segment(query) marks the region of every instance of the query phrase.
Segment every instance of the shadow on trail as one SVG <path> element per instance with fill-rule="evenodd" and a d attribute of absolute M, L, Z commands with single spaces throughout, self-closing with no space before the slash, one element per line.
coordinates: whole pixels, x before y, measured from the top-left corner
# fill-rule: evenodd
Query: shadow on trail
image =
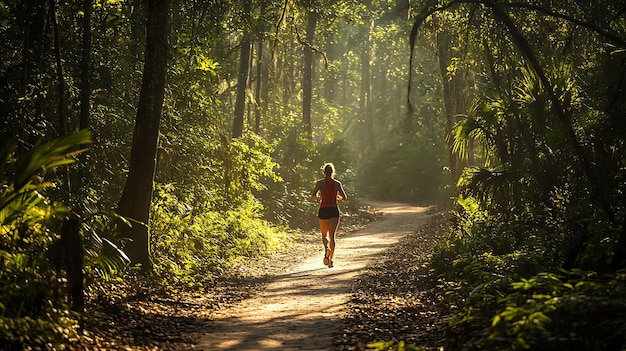
<path fill-rule="evenodd" d="M 413 232 L 421 221 L 427 217 L 426 208 L 420 208 L 398 204 L 391 204 L 384 210 L 385 214 L 382 219 L 357 232 L 338 236 L 334 261 L 336 267 L 329 269 L 322 265 L 323 254 L 321 250 L 313 257 L 303 259 L 294 271 L 274 277 L 258 294 L 226 311 L 220 312 L 195 349 L 204 350 L 333 350 L 333 340 L 332 335 L 338 327 L 337 323 L 341 313 L 345 313 L 345 306 L 357 277 L 363 274 L 369 263 L 378 261 L 382 254 L 407 234 Z"/>
<path fill-rule="evenodd" d="M 324 267 L 296 272 L 279 277 L 265 289 L 254 300 L 263 302 L 259 305 L 253 304 L 231 312 L 235 315 L 220 320 L 208 328 L 209 334 L 198 347 L 199 350 L 324 350 L 331 348 L 331 339 L 317 336 L 332 330 L 337 313 L 342 309 L 341 300 L 334 303 L 327 302 L 346 293 L 347 289 L 351 285 L 358 270 L 350 269 L 337 270 Z"/>
<path fill-rule="evenodd" d="M 198 349 L 207 351 L 216 349 L 233 351 L 250 350 L 322 350 L 331 346 L 322 340 L 316 341 L 315 337 L 323 326 L 328 324 L 330 317 L 319 316 L 314 318 L 303 315 L 291 315 L 287 316 L 267 319 L 261 322 L 251 322 L 247 323 L 238 321 L 230 327 L 222 327 L 212 331 L 212 335 L 219 333 L 225 333 L 229 335 L 229 340 L 216 339 L 213 343 L 209 340 Z M 310 339 L 306 346 L 301 342 L 305 339 Z"/>

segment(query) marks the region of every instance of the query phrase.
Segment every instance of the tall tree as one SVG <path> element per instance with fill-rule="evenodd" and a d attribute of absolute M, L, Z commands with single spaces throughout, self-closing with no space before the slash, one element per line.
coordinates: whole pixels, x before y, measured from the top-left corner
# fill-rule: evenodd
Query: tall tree
<path fill-rule="evenodd" d="M 458 67 L 456 71 L 451 73 L 449 69 L 453 62 L 461 59 L 460 54 L 455 52 L 453 48 L 459 45 L 453 41 L 455 36 L 446 30 L 444 30 L 437 35 L 437 46 L 440 71 L 443 89 L 443 96 L 446 119 L 446 135 L 450 134 L 455 123 L 455 116 L 467 114 L 472 99 L 473 83 L 472 76 L 467 67 Z M 458 155 L 452 151 L 452 139 L 449 142 L 449 162 L 453 181 L 457 180 L 465 166 L 472 163 L 471 159 L 473 152 L 467 152 L 468 160 L 464 160 L 458 157 Z"/>
<path fill-rule="evenodd" d="M 265 25 L 262 19 L 259 22 L 257 29 L 257 57 L 256 64 L 257 68 L 256 73 L 255 98 L 256 100 L 254 112 L 254 132 L 258 134 L 260 131 L 261 115 L 264 108 L 264 99 L 261 95 L 262 86 L 264 77 L 263 73 L 264 67 L 263 51 L 264 47 L 265 31 Z M 261 2 L 260 12 L 261 16 L 264 14 L 266 7 L 265 1 Z"/>
<path fill-rule="evenodd" d="M 21 73 L 18 106 L 16 110 L 19 116 L 20 132 L 20 138 L 23 140 L 29 140 L 27 136 L 30 132 L 31 127 L 28 123 L 28 119 L 23 117 L 29 115 L 25 102 L 30 100 L 34 106 L 33 116 L 40 116 L 42 113 L 43 97 L 41 85 L 34 83 L 43 70 L 46 36 L 45 32 L 46 22 L 45 16 L 46 8 L 46 3 L 39 1 L 29 0 L 23 2 L 24 22 L 24 35 L 22 51 Z M 34 91 L 29 91 L 29 87 L 35 87 Z"/>
<path fill-rule="evenodd" d="M 51 22 L 53 26 L 54 44 L 55 50 L 54 50 L 56 62 L 57 86 L 58 102 L 57 106 L 58 110 L 58 130 L 57 132 L 59 136 L 64 136 L 67 132 L 67 123 L 65 111 L 66 110 L 65 97 L 65 80 L 63 74 L 63 69 L 60 44 L 56 5 L 56 0 L 50 0 L 50 10 Z"/>
<path fill-rule="evenodd" d="M 83 0 L 83 10 L 84 16 L 83 21 L 82 44 L 81 73 L 80 107 L 80 120 L 79 125 L 80 129 L 88 128 L 90 124 L 90 108 L 91 86 L 91 24 L 92 0 Z"/>
<path fill-rule="evenodd" d="M 302 108 L 303 124 L 305 133 L 310 140 L 312 136 L 311 105 L 312 101 L 313 89 L 312 83 L 313 69 L 313 44 L 317 19 L 317 15 L 314 9 L 308 11 L 305 42 L 304 45 L 304 55 L 303 78 L 302 87 L 303 93 L 302 102 L 303 100 Z"/>
<path fill-rule="evenodd" d="M 237 82 L 237 86 L 232 133 L 232 138 L 238 138 L 243 135 L 244 123 L 244 117 L 246 102 L 246 90 L 248 86 L 247 81 L 248 81 L 251 46 L 252 37 L 249 28 L 250 22 L 249 18 L 252 10 L 252 0 L 244 0 L 243 16 L 246 28 L 242 37 L 241 42 L 239 68 Z"/>
<path fill-rule="evenodd" d="M 132 262 L 141 264 L 143 270 L 151 270 L 152 266 L 150 256 L 149 235 L 148 226 L 153 185 L 153 181 L 156 167 L 156 154 L 164 96 L 167 61 L 168 45 L 167 38 L 168 34 L 169 4 L 168 0 L 148 0 L 147 5 L 147 29 L 144 70 L 140 95 L 138 104 L 127 180 L 118 205 L 118 213 L 131 221 L 131 226 L 124 230 L 127 237 L 131 239 L 126 248 L 127 253 Z"/>
<path fill-rule="evenodd" d="M 370 19 L 368 24 L 366 23 L 361 26 L 363 38 L 362 39 L 362 47 L 360 48 L 361 70 L 360 98 L 359 111 L 359 118 L 363 123 L 364 129 L 361 135 L 361 143 L 360 148 L 362 151 L 362 157 L 373 151 L 373 116 L 372 112 L 373 108 L 372 101 L 372 59 L 373 49 L 371 41 L 372 30 L 374 27 L 374 21 Z"/>

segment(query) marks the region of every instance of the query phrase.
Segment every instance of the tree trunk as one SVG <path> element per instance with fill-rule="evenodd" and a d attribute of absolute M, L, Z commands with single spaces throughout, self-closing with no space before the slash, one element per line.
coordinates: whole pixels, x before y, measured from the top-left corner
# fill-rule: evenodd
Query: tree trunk
<path fill-rule="evenodd" d="M 372 27 L 369 25 L 363 25 L 363 44 L 361 48 L 360 58 L 361 60 L 361 83 L 360 90 L 359 119 L 364 127 L 360 135 L 359 139 L 361 158 L 367 157 L 368 154 L 372 151 L 371 147 L 373 142 L 372 137 L 372 126 L 371 101 L 372 97 L 371 76 L 371 48 L 370 35 Z"/>
<path fill-rule="evenodd" d="M 85 129 L 90 127 L 90 108 L 91 86 L 91 20 L 92 0 L 83 0 L 83 7 L 84 16 L 83 23 L 82 46 L 81 75 L 80 108 L 80 114 L 79 129 Z"/>
<path fill-rule="evenodd" d="M 244 118 L 246 102 L 246 93 L 249 69 L 251 38 L 250 30 L 246 29 L 241 41 L 240 59 L 237 83 L 236 100 L 235 104 L 232 134 L 232 138 L 238 138 L 243 135 L 244 123 Z M 250 14 L 252 5 L 251 0 L 246 0 L 244 6 L 244 18 L 248 18 Z"/>
<path fill-rule="evenodd" d="M 41 116 L 42 95 L 38 84 L 32 84 L 33 77 L 38 77 L 38 68 L 44 67 L 44 42 L 45 13 L 46 2 L 34 0 L 27 0 L 23 2 L 25 16 L 24 23 L 24 35 L 22 51 L 21 76 L 19 95 L 15 97 L 14 102 L 16 114 L 20 116 L 17 136 L 22 140 L 28 140 L 30 126 L 27 118 L 22 118 L 27 115 Z M 32 105 L 25 103 L 30 100 L 29 93 L 29 86 L 31 85 L 37 90 L 30 93 L 33 98 Z M 21 154 L 24 150 L 24 143 L 19 143 L 19 147 L 18 152 Z M 35 109 L 33 112 L 27 110 L 34 105 Z"/>
<path fill-rule="evenodd" d="M 80 229 L 80 218 L 76 215 L 72 213 L 64 219 L 60 235 L 60 261 L 62 268 L 66 270 L 68 283 L 68 293 L 71 300 L 71 310 L 80 313 L 84 312 L 85 299 L 84 296 L 84 278 L 83 274 L 84 254 L 84 248 L 81 240 Z"/>
<path fill-rule="evenodd" d="M 270 62 L 266 62 L 264 57 L 265 32 L 266 29 L 264 20 L 261 20 L 257 30 L 257 59 L 256 63 L 257 67 L 256 75 L 255 98 L 256 99 L 255 112 L 254 133 L 259 134 L 261 130 L 261 121 L 265 112 L 267 99 L 268 79 L 269 74 L 268 69 Z M 266 11 L 266 1 L 261 1 L 259 14 L 263 15 Z"/>
<path fill-rule="evenodd" d="M 444 108 L 446 115 L 446 136 L 450 134 L 455 123 L 454 116 L 467 113 L 470 99 L 472 80 L 469 73 L 464 69 L 459 69 L 452 78 L 448 73 L 448 65 L 452 61 L 453 55 L 450 48 L 453 46 L 452 39 L 447 33 L 444 32 L 437 36 L 437 46 L 440 72 L 443 86 L 444 100 Z M 452 180 L 456 183 L 464 167 L 467 163 L 452 152 L 452 138 L 449 138 L 448 145 L 448 151 Z M 468 149 L 468 156 L 470 160 L 474 151 Z"/>
<path fill-rule="evenodd" d="M 83 7 L 84 16 L 83 21 L 82 48 L 80 87 L 80 101 L 79 124 L 79 130 L 88 129 L 90 125 L 91 76 L 91 26 L 92 0 L 83 0 Z M 92 175 L 91 168 L 88 162 L 87 154 L 80 154 L 77 166 L 77 172 L 72 175 L 71 179 L 73 187 L 72 191 L 76 192 L 81 191 L 75 187 L 87 187 L 91 183 Z"/>
<path fill-rule="evenodd" d="M 295 69 L 296 63 L 294 62 L 299 60 L 293 53 L 296 52 L 296 44 L 293 36 L 290 36 L 284 44 L 284 49 L 280 56 L 279 68 L 282 84 L 282 102 L 284 105 L 288 105 L 296 85 L 295 78 Z"/>
<path fill-rule="evenodd" d="M 392 115 L 389 106 L 390 97 L 393 95 L 390 90 L 389 86 L 387 66 L 386 62 L 380 60 L 379 69 L 379 80 L 380 94 L 379 92 L 380 101 L 376 104 L 380 105 L 378 107 L 382 121 L 381 125 L 383 128 L 389 125 L 391 120 L 396 120 L 395 116 Z"/>
<path fill-rule="evenodd" d="M 69 130 L 68 121 L 66 116 L 65 81 L 63 73 L 63 69 L 60 44 L 58 23 L 56 9 L 56 0 L 50 0 L 50 19 L 53 27 L 54 49 L 56 64 L 57 86 L 57 101 L 58 125 L 57 136 L 64 136 L 68 134 Z M 61 169 L 63 181 L 61 185 L 61 193 L 65 201 L 69 203 L 71 199 L 71 185 L 69 169 L 68 167 Z"/>
<path fill-rule="evenodd" d="M 437 36 L 437 45 L 439 65 L 443 88 L 444 111 L 446 116 L 445 131 L 446 136 L 450 134 L 454 125 L 453 117 L 456 110 L 454 105 L 455 99 L 453 98 L 454 94 L 454 86 L 448 78 L 447 67 L 451 57 L 449 46 L 449 39 L 444 31 Z M 448 152 L 449 162 L 453 184 L 455 184 L 461 173 L 459 165 L 459 161 L 453 151 L 451 137 L 448 140 Z"/>
<path fill-rule="evenodd" d="M 142 47 L 144 46 L 146 22 L 147 15 L 145 7 L 146 0 L 129 0 L 124 3 L 127 11 L 126 15 L 129 22 L 128 47 L 128 55 L 125 55 L 127 62 L 123 63 L 128 66 L 129 77 L 133 82 L 133 84 L 125 84 L 123 95 L 124 101 L 131 103 L 135 101 L 137 92 L 137 84 L 135 84 L 135 79 L 139 79 L 134 72 L 141 72 L 142 61 L 141 57 L 142 53 Z"/>
<path fill-rule="evenodd" d="M 65 97 L 64 93 L 65 89 L 65 81 L 63 75 L 63 71 L 60 45 L 58 24 L 56 10 L 56 4 L 55 0 L 50 0 L 50 17 L 53 28 L 56 66 L 58 98 L 57 102 L 58 114 L 58 130 L 57 132 L 58 136 L 64 136 L 67 134 L 68 130 L 67 122 L 65 112 Z"/>
<path fill-rule="evenodd" d="M 148 16 L 144 71 L 138 105 L 130 160 L 128 177 L 118 207 L 118 213 L 131 221 L 131 227 L 124 230 L 125 236 L 132 239 L 126 247 L 126 251 L 132 263 L 141 264 L 143 271 L 151 270 L 151 265 L 148 226 L 154 176 L 156 167 L 156 155 L 164 93 L 167 63 L 168 45 L 167 40 L 168 28 L 169 5 L 167 0 L 150 0 L 146 2 L 148 7 L 147 16 Z"/>
<path fill-rule="evenodd" d="M 304 49 L 304 57 L 303 80 L 302 86 L 303 92 L 303 111 L 302 109 L 304 130 L 307 138 L 312 139 L 311 105 L 312 101 L 312 87 L 313 65 L 313 52 L 312 48 L 317 20 L 317 15 L 310 10 L 308 18 L 306 32 L 306 41 Z"/>
<path fill-rule="evenodd" d="M 327 72 L 325 81 L 324 82 L 324 96 L 325 100 L 329 103 L 333 103 L 337 100 L 335 96 L 337 78 L 336 75 L 336 71 L 332 70 Z M 326 51 L 329 62 L 333 63 L 337 61 L 337 50 L 338 52 L 337 44 L 333 43 L 333 37 L 337 34 L 332 33 L 327 45 Z"/>
<path fill-rule="evenodd" d="M 263 49 L 264 29 L 265 28 L 261 27 L 258 32 L 257 51 L 257 64 L 255 92 L 255 97 L 256 101 L 254 113 L 254 132 L 258 135 L 260 132 L 260 126 L 261 116 L 263 105 L 262 101 L 264 100 L 261 94 L 261 90 L 263 79 Z M 261 13 L 265 12 L 264 11 L 264 2 L 261 8 Z"/>
<path fill-rule="evenodd" d="M 250 33 L 245 33 L 242 39 L 241 44 L 240 61 L 237 85 L 236 99 L 234 113 L 232 136 L 234 138 L 238 138 L 243 135 L 244 121 L 245 106 L 248 72 L 250 53 Z"/>
<path fill-rule="evenodd" d="M 349 89 L 350 86 L 348 77 L 347 76 L 347 72 L 349 72 L 349 63 L 347 55 L 343 55 L 342 58 L 342 76 L 341 83 L 342 81 L 341 88 L 342 92 L 341 93 L 341 98 L 339 102 L 340 105 L 345 105 L 348 103 Z"/>
<path fill-rule="evenodd" d="M 142 0 L 132 0 L 128 2 L 130 7 L 128 16 L 129 18 L 130 24 L 129 45 L 128 50 L 129 48 L 130 65 L 132 70 L 135 71 L 137 68 L 137 66 L 140 62 L 140 45 L 141 41 L 142 31 L 141 19 L 143 18 L 140 11 L 141 7 Z"/>

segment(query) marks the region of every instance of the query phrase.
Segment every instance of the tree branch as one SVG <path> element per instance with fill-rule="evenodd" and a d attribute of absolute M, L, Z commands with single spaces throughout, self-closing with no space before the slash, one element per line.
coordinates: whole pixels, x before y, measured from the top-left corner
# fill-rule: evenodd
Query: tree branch
<path fill-rule="evenodd" d="M 299 32 L 296 26 L 295 30 L 296 36 L 298 43 L 302 45 L 316 53 L 321 54 L 324 60 L 325 65 L 324 66 L 326 70 L 328 67 L 328 60 L 326 54 L 322 51 L 313 46 L 308 42 L 306 40 L 302 40 L 300 35 Z"/>
<path fill-rule="evenodd" d="M 465 2 L 472 3 L 476 1 L 472 1 L 454 0 L 447 4 L 442 6 L 438 6 L 431 8 L 426 8 L 421 15 L 418 16 L 412 27 L 410 38 L 410 50 L 409 73 L 408 81 L 407 104 L 410 112 L 414 110 L 410 101 L 411 86 L 412 74 L 412 70 L 414 54 L 415 41 L 417 36 L 417 31 L 424 21 L 432 15 L 437 12 L 444 11 L 455 5 Z"/>
<path fill-rule="evenodd" d="M 534 4 L 520 3 L 502 3 L 501 6 L 516 8 L 528 9 L 543 13 L 552 17 L 559 18 L 591 30 L 608 39 L 616 45 L 626 48 L 626 39 L 618 36 L 617 34 L 607 31 L 593 23 L 586 22 L 565 14 L 554 11 Z"/>

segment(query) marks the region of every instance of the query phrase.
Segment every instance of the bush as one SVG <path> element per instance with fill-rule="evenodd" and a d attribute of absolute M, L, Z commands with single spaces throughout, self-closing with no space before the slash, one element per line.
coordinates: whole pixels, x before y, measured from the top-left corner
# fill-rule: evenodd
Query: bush
<path fill-rule="evenodd" d="M 56 260 L 59 256 L 57 242 L 61 234 L 63 220 L 70 210 L 64 205 L 55 202 L 46 196 L 46 192 L 56 184 L 43 179 L 45 175 L 56 168 L 73 162 L 70 151 L 76 146 L 88 143 L 90 137 L 87 131 L 77 133 L 45 143 L 39 143 L 25 153 L 19 160 L 15 160 L 12 146 L 5 148 L 0 154 L 0 166 L 2 185 L 0 192 L 0 293 L 0 344 L 8 348 L 24 348 L 25 346 L 37 348 L 48 348 L 52 345 L 68 344 L 75 340 L 77 323 L 68 310 L 69 303 L 62 292 L 66 288 L 65 279 Z"/>
<path fill-rule="evenodd" d="M 541 273 L 529 279 L 525 279 L 511 284 L 513 291 L 500 301 L 504 306 L 493 318 L 490 326 L 486 327 L 481 336 L 472 340 L 471 344 L 488 349 L 511 350 L 525 349 L 540 350 L 622 350 L 626 345 L 626 302 L 623 297 L 626 292 L 626 275 L 624 271 L 600 277 L 595 272 L 583 271 L 563 271 L 559 273 Z"/>
<path fill-rule="evenodd" d="M 236 207 L 225 211 L 210 210 L 208 205 L 201 205 L 205 210 L 196 214 L 192 205 L 176 197 L 174 184 L 158 186 L 153 203 L 151 237 L 151 249 L 154 261 L 155 273 L 163 284 L 162 288 L 189 288 L 198 289 L 209 279 L 213 278 L 234 265 L 238 260 L 251 258 L 282 248 L 289 239 L 288 233 L 271 225 L 261 218 L 262 207 L 255 198 L 251 196 Z"/>
<path fill-rule="evenodd" d="M 601 275 L 591 270 L 560 270 L 568 250 L 563 250 L 575 235 L 571 211 L 578 208 L 570 203 L 563 192 L 553 192 L 550 206 L 543 210 L 528 211 L 510 216 L 493 215 L 472 197 L 458 197 L 455 211 L 455 223 L 447 241 L 437 248 L 430 265 L 448 304 L 457 311 L 450 322 L 450 338 L 446 348 L 471 350 L 478 349 L 517 350 L 521 349 L 544 350 L 620 350 L 626 346 L 626 304 L 623 300 L 626 287 L 626 274 L 622 271 L 613 274 Z M 588 227 L 589 233 L 600 232 L 607 233 L 607 229 Z M 586 248 L 586 252 L 592 253 L 592 248 Z"/>
<path fill-rule="evenodd" d="M 443 162 L 432 149 L 432 145 L 422 145 L 415 141 L 408 141 L 380 151 L 365 161 L 359 172 L 361 181 L 360 186 L 361 192 L 373 198 L 388 199 L 413 202 L 420 201 L 428 202 L 439 201 L 446 198 L 448 176 L 444 171 Z"/>

